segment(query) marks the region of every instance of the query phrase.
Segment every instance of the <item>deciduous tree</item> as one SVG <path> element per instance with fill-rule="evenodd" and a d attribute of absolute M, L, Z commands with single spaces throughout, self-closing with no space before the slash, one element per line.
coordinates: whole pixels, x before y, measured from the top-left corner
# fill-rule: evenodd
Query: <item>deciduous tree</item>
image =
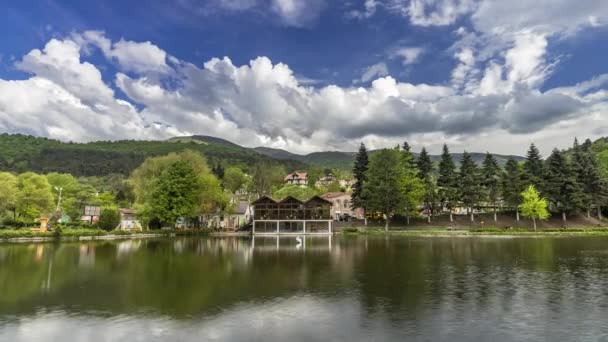
<path fill-rule="evenodd" d="M 535 232 L 537 229 L 536 220 L 543 220 L 547 219 L 550 215 L 547 209 L 547 201 L 545 198 L 541 198 L 538 192 L 532 184 L 526 190 L 521 193 L 522 200 L 521 207 L 521 211 L 523 216 L 529 218 L 533 220 L 533 225 Z"/>

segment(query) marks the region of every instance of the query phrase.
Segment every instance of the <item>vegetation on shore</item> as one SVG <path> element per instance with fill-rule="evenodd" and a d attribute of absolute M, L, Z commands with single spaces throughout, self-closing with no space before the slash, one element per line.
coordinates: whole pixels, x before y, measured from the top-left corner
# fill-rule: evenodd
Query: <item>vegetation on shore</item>
<path fill-rule="evenodd" d="M 409 236 L 574 236 L 595 235 L 608 236 L 608 228 L 594 228 L 596 227 L 583 228 L 549 229 L 533 231 L 528 229 L 515 228 L 511 229 L 497 228 L 492 227 L 484 228 L 462 229 L 449 230 L 445 228 L 436 228 L 416 229 L 395 229 L 387 231 L 380 228 L 353 227 L 344 229 L 339 233 L 346 236 L 351 235 L 374 235 Z"/>

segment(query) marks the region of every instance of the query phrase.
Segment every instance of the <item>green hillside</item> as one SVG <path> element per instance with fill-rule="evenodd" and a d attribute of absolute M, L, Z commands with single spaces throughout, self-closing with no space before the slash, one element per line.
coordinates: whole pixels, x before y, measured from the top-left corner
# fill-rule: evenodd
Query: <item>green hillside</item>
<path fill-rule="evenodd" d="M 280 163 L 288 170 L 302 169 L 307 166 L 300 161 L 282 160 L 278 161 L 258 153 L 250 149 L 217 140 L 196 137 L 192 137 L 187 140 L 159 141 L 137 141 L 133 140 L 113 141 L 101 141 L 86 143 L 66 143 L 49 139 L 17 134 L 0 134 L 0 170 L 7 170 L 16 172 L 33 171 L 42 173 L 53 172 L 70 173 L 77 176 L 101 176 L 115 173 L 128 174 L 148 157 L 162 155 L 187 149 L 198 151 L 203 154 L 211 165 L 220 163 L 224 166 L 236 165 L 245 169 L 258 162 Z"/>
<path fill-rule="evenodd" d="M 356 157 L 356 152 L 342 152 L 336 151 L 316 152 L 305 155 L 294 154 L 284 150 L 264 147 L 257 147 L 253 149 L 260 153 L 275 159 L 286 160 L 297 160 L 308 164 L 325 168 L 335 168 L 350 171 Z M 524 160 L 524 157 L 512 155 L 494 155 L 499 165 L 504 166 L 510 157 L 518 162 Z M 474 161 L 481 165 L 485 157 L 485 153 L 470 153 Z M 462 158 L 462 153 L 453 153 L 452 156 L 456 165 L 460 165 L 460 161 Z M 430 155 L 432 162 L 439 162 L 441 155 Z M 371 155 L 376 151 L 370 151 Z M 414 153 L 415 157 L 419 154 Z"/>

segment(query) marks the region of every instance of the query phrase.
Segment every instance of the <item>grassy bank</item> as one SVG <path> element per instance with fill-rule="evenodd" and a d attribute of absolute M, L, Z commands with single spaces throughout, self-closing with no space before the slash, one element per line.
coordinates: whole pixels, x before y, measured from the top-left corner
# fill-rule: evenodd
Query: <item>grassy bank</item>
<path fill-rule="evenodd" d="M 179 230 L 163 230 L 141 231 L 123 231 L 119 230 L 111 231 L 106 231 L 99 229 L 65 229 L 52 232 L 43 232 L 33 231 L 26 228 L 20 229 L 0 229 L 0 241 L 5 240 L 19 238 L 53 238 L 60 239 L 65 238 L 94 237 L 103 236 L 107 237 L 116 236 L 126 236 L 142 234 L 152 234 L 160 236 L 167 236 L 171 235 L 182 236 L 207 235 L 210 233 L 204 230 L 191 230 L 187 231 Z"/>
<path fill-rule="evenodd" d="M 589 235 L 608 236 L 608 228 L 579 228 L 557 229 L 548 229 L 535 231 L 526 229 L 481 228 L 465 229 L 450 230 L 443 228 L 419 229 L 393 229 L 386 232 L 384 229 L 359 227 L 360 228 L 345 228 L 340 233 L 344 235 L 374 235 L 409 236 L 580 236 Z"/>

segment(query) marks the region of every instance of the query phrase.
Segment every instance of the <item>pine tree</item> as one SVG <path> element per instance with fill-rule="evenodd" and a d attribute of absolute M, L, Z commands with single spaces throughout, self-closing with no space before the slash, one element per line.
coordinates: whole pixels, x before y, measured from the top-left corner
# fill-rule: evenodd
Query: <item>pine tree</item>
<path fill-rule="evenodd" d="M 422 179 L 425 179 L 431 175 L 433 171 L 434 167 L 429 155 L 424 147 L 423 147 L 420 153 L 416 162 L 416 165 L 418 169 L 418 177 Z"/>
<path fill-rule="evenodd" d="M 363 208 L 365 217 L 365 225 L 367 225 L 367 219 L 365 210 L 367 206 L 363 194 L 364 185 L 367 179 L 366 176 L 367 171 L 369 162 L 367 150 L 364 144 L 361 142 L 360 148 L 356 157 L 355 163 L 353 169 L 353 175 L 355 182 L 353 186 L 353 190 L 351 196 L 351 205 L 353 210 L 357 208 Z"/>
<path fill-rule="evenodd" d="M 536 190 L 543 191 L 543 187 L 544 167 L 542 157 L 537 147 L 532 143 L 527 153 L 526 160 L 524 164 L 524 181 L 525 185 L 535 185 Z"/>
<path fill-rule="evenodd" d="M 424 193 L 423 201 L 427 211 L 427 218 L 429 223 L 431 222 L 432 218 L 437 195 L 435 183 L 433 178 L 434 166 L 431 160 L 429 155 L 424 147 L 423 147 L 416 162 L 416 164 L 418 171 L 418 176 L 423 182 L 425 188 Z"/>
<path fill-rule="evenodd" d="M 552 153 L 546 162 L 544 183 L 545 189 L 545 196 L 562 215 L 563 226 L 565 227 L 567 218 L 566 214 L 577 210 L 582 206 L 583 198 L 582 189 L 577 181 L 575 171 L 560 150 L 554 149 Z"/>
<path fill-rule="evenodd" d="M 407 141 L 405 141 L 402 146 L 402 151 L 404 156 L 404 160 L 407 165 L 405 166 L 408 167 L 408 168 L 414 166 L 415 162 L 414 157 L 411 151 L 411 148 Z"/>
<path fill-rule="evenodd" d="M 456 168 L 454 162 L 447 146 L 444 144 L 439 166 L 437 183 L 440 202 L 450 210 L 450 222 L 453 222 L 453 218 L 452 209 L 454 206 L 458 196 L 457 177 Z"/>
<path fill-rule="evenodd" d="M 601 175 L 601 171 L 595 153 L 591 150 L 592 144 L 588 138 L 581 147 L 576 139 L 574 140 L 573 151 L 572 166 L 576 176 L 577 181 L 582 189 L 582 201 L 587 213 L 589 219 L 591 215 L 591 208 L 595 205 L 598 209 L 598 218 L 601 218 L 601 206 L 608 198 L 608 193 L 606 184 Z"/>
<path fill-rule="evenodd" d="M 407 172 L 413 172 L 417 173 L 417 169 L 414 168 L 416 162 L 414 157 L 411 151 L 411 147 L 407 141 L 405 141 L 402 146 L 402 150 L 404 166 Z M 410 222 L 410 216 L 416 213 L 417 209 L 418 203 L 414 203 L 410 205 L 409 202 L 405 209 L 405 214 L 408 226 Z"/>
<path fill-rule="evenodd" d="M 501 170 L 496 160 L 493 155 L 488 152 L 485 157 L 482 168 L 482 184 L 484 188 L 485 199 L 493 205 L 494 222 L 497 222 L 496 208 L 496 204 L 498 199 L 499 194 L 500 174 Z"/>
<path fill-rule="evenodd" d="M 482 196 L 482 192 L 479 169 L 469 153 L 465 151 L 462 158 L 459 174 L 459 192 L 460 200 L 464 206 L 468 207 L 472 223 L 474 220 L 473 207 L 477 205 Z"/>
<path fill-rule="evenodd" d="M 519 222 L 519 206 L 521 203 L 521 194 L 524 189 L 522 177 L 523 170 L 518 163 L 513 159 L 509 159 L 506 164 L 504 172 L 502 173 L 501 186 L 501 191 L 503 200 L 507 205 L 516 209 L 516 218 Z"/>

